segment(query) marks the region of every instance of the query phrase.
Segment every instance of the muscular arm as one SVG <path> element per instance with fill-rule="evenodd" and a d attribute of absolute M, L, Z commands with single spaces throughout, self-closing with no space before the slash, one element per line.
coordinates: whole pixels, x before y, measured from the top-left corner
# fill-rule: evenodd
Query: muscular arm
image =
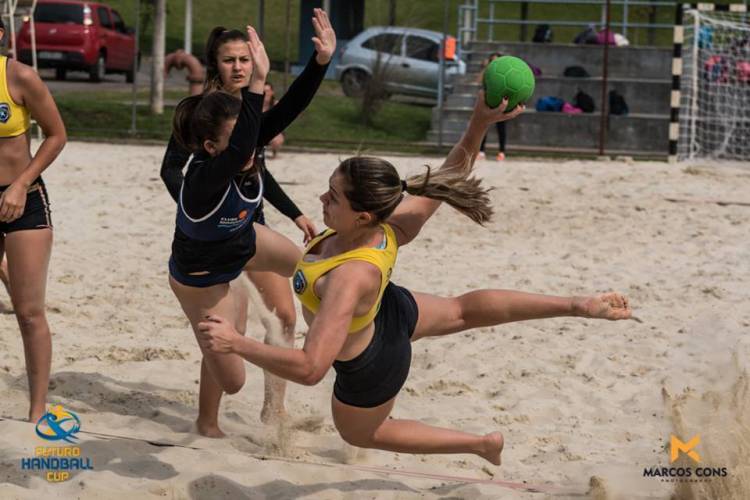
<path fill-rule="evenodd" d="M 421 196 L 406 195 L 386 222 L 393 227 L 399 246 L 407 244 L 416 237 L 424 225 L 440 206 L 442 202 L 440 201 Z M 459 141 L 451 150 L 439 170 L 453 170 L 467 176 L 470 173 L 483 136 L 486 132 L 488 126 L 473 119 L 469 122 L 466 130 Z"/>
<path fill-rule="evenodd" d="M 15 181 L 28 188 L 39 175 L 52 163 L 62 150 L 67 140 L 65 127 L 55 102 L 46 86 L 35 72 L 30 67 L 14 62 L 14 83 L 18 83 L 23 93 L 23 105 L 29 110 L 31 115 L 37 122 L 43 131 L 45 138 L 38 150 L 27 167 Z"/>
<path fill-rule="evenodd" d="M 258 147 L 265 146 L 277 135 L 288 127 L 306 107 L 310 104 L 322 81 L 328 68 L 328 64 L 320 64 L 317 60 L 317 52 L 314 52 L 302 73 L 298 76 L 278 103 L 268 111 L 263 114 L 262 121 L 262 127 L 258 139 Z"/>
<path fill-rule="evenodd" d="M 526 109 L 522 106 L 518 106 L 508 113 L 504 113 L 505 103 L 493 109 L 486 105 L 483 91 L 480 91 L 472 114 L 466 129 L 460 140 L 451 150 L 439 170 L 455 171 L 458 175 L 466 177 L 471 173 L 481 142 L 490 124 L 515 118 Z M 440 206 L 441 202 L 426 197 L 409 195 L 399 204 L 387 222 L 393 227 L 399 246 L 409 243 L 417 236 L 423 226 Z"/>
<path fill-rule="evenodd" d="M 248 361 L 278 376 L 303 385 L 314 385 L 322 380 L 332 365 L 344 345 L 356 307 L 361 300 L 372 293 L 374 287 L 378 287 L 380 278 L 379 271 L 371 265 L 363 262 L 349 262 L 328 273 L 326 289 L 320 308 L 310 328 L 302 349 L 287 348 L 269 345 L 237 334 L 232 326 L 225 322 L 223 327 L 232 329 L 231 340 L 231 352 L 235 352 Z M 204 325 L 211 325 L 211 321 L 199 324 L 201 339 L 205 339 Z"/>

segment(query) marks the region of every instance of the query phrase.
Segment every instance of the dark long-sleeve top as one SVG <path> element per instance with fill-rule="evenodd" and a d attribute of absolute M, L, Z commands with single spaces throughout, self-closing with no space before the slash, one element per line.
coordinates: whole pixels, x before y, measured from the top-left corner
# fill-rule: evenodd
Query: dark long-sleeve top
<path fill-rule="evenodd" d="M 204 151 L 197 152 L 189 164 L 182 188 L 182 205 L 186 212 L 193 217 L 203 217 L 216 206 L 234 177 L 239 174 L 252 157 L 254 150 L 253 145 L 259 136 L 263 95 L 252 93 L 246 87 L 241 90 L 242 102 L 240 113 L 230 136 L 227 148 L 219 154 L 213 157 Z"/>
<path fill-rule="evenodd" d="M 262 148 L 273 138 L 290 125 L 293 121 L 310 103 L 325 76 L 327 65 L 319 65 L 315 59 L 317 53 L 313 53 L 304 70 L 289 88 L 287 92 L 274 107 L 262 114 L 257 138 L 254 142 L 256 149 Z M 169 143 L 161 167 L 161 177 L 173 199 L 178 200 L 183 180 L 183 169 L 190 156 L 190 152 L 180 146 L 174 137 L 170 137 Z M 287 217 L 293 220 L 303 214 L 278 184 L 267 168 L 263 168 L 264 198 Z M 190 214 L 194 217 L 200 216 L 202 206 Z M 248 136 L 246 144 L 254 144 Z M 209 210 L 214 206 L 209 203 L 205 207 Z M 226 183 L 222 186 L 226 189 Z"/>
<path fill-rule="evenodd" d="M 216 156 L 211 156 L 205 151 L 196 152 L 188 166 L 180 194 L 181 198 L 172 245 L 172 255 L 170 260 L 181 273 L 204 272 L 226 272 L 241 269 L 254 253 L 254 231 L 251 223 L 238 230 L 228 233 L 228 238 L 200 240 L 189 237 L 180 227 L 180 220 L 189 215 L 195 218 L 201 218 L 207 215 L 219 205 L 234 179 L 252 158 L 260 128 L 263 94 L 252 93 L 246 88 L 241 89 L 242 101 L 240 112 L 230 136 L 228 146 Z"/>

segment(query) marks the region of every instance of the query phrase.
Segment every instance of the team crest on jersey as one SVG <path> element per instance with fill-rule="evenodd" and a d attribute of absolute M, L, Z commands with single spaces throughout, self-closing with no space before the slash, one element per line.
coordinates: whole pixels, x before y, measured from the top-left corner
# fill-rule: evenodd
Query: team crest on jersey
<path fill-rule="evenodd" d="M 304 274 L 301 270 L 297 270 L 294 275 L 292 280 L 294 291 L 298 294 L 302 294 L 306 288 L 307 284 Z"/>
<path fill-rule="evenodd" d="M 7 123 L 11 116 L 11 113 L 9 104 L 5 103 L 0 103 L 0 123 Z"/>

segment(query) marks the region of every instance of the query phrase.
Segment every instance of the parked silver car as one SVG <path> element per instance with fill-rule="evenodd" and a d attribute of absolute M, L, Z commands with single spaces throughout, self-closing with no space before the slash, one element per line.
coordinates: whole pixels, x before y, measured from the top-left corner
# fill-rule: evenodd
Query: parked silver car
<path fill-rule="evenodd" d="M 439 63 L 440 49 L 443 33 L 413 28 L 399 27 L 371 27 L 361 33 L 348 42 L 339 57 L 339 63 L 336 67 L 336 78 L 341 82 L 344 93 L 348 96 L 356 97 L 361 96 L 365 88 L 375 78 L 381 77 L 386 93 L 433 97 L 437 97 L 440 67 Z M 452 75 L 465 74 L 466 64 L 454 57 L 450 60 L 446 58 L 445 74 L 447 84 Z"/>

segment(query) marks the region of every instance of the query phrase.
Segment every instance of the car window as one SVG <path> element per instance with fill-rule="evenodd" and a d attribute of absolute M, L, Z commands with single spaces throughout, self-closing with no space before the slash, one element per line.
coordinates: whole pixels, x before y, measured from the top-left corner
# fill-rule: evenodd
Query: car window
<path fill-rule="evenodd" d="M 122 33 L 126 33 L 127 31 L 125 24 L 122 18 L 117 11 L 113 10 L 111 11 L 114 25 L 116 30 Z"/>
<path fill-rule="evenodd" d="M 36 6 L 34 13 L 34 21 L 38 23 L 77 24 L 83 24 L 83 6 L 79 4 L 67 4 L 41 3 Z"/>
<path fill-rule="evenodd" d="M 106 27 L 111 28 L 112 24 L 110 18 L 108 9 L 104 7 L 99 7 L 97 10 L 100 25 Z"/>
<path fill-rule="evenodd" d="M 401 55 L 402 43 L 403 35 L 391 33 L 383 33 L 372 37 L 365 41 L 362 45 L 362 47 L 372 50 L 385 53 L 397 55 Z"/>
<path fill-rule="evenodd" d="M 439 58 L 439 44 L 426 38 L 418 36 L 410 36 L 407 38 L 406 49 L 406 57 L 407 57 L 434 62 L 438 62 Z"/>

